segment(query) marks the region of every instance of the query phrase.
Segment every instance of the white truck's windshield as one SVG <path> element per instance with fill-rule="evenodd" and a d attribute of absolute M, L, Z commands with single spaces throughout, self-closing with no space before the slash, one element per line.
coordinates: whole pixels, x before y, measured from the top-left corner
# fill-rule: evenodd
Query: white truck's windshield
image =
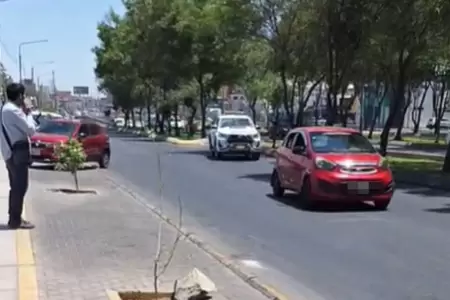
<path fill-rule="evenodd" d="M 230 128 L 243 127 L 248 127 L 253 126 L 253 123 L 247 118 L 223 118 L 225 119 L 221 119 L 220 122 L 219 127 L 221 128 L 232 127 Z"/>

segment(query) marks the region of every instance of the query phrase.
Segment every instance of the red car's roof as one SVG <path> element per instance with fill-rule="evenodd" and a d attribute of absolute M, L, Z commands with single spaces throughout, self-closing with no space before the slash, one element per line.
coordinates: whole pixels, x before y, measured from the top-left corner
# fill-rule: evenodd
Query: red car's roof
<path fill-rule="evenodd" d="M 300 127 L 292 129 L 292 133 L 293 132 L 303 131 L 312 133 L 313 132 L 321 133 L 325 132 L 329 132 L 340 133 L 338 132 L 347 133 L 356 133 L 360 132 L 356 130 L 351 128 L 338 127 L 324 126 L 314 126 L 310 127 Z"/>

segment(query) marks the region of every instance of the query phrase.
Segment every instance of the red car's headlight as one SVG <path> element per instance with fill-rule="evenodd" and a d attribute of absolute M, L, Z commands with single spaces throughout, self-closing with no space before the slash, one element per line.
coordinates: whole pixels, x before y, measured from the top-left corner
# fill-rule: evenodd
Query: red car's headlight
<path fill-rule="evenodd" d="M 379 164 L 379 167 L 383 169 L 388 169 L 390 168 L 389 163 L 387 159 L 382 157 Z"/>
<path fill-rule="evenodd" d="M 315 159 L 315 164 L 318 169 L 327 170 L 329 170 L 330 171 L 335 169 L 337 165 L 336 164 L 325 159 L 320 157 L 319 157 Z"/>

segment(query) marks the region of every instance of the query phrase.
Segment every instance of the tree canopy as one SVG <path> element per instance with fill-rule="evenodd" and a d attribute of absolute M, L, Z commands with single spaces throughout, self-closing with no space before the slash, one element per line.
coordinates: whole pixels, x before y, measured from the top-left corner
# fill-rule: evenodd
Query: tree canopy
<path fill-rule="evenodd" d="M 124 0 L 125 12 L 122 16 L 111 10 L 97 26 L 99 45 L 93 49 L 97 63 L 95 71 L 99 81 L 99 88 L 111 94 L 117 107 L 132 115 L 134 108 L 147 108 L 149 124 L 161 131 L 167 130 L 166 122 L 183 108 L 189 111 L 191 126 L 196 114 L 200 114 L 202 133 L 205 134 L 207 105 L 217 102 L 217 95 L 223 86 L 239 86 L 245 94 L 254 118 L 256 102 L 269 103 L 273 110 L 283 110 L 292 127 L 304 125 L 304 110 L 313 103 L 318 106 L 318 100 L 313 98 L 313 90 L 324 87 L 326 111 L 324 117 L 329 125 L 338 124 L 346 126 L 352 101 L 348 102 L 342 99 L 351 85 L 355 98 L 361 98 L 366 86 L 371 86 L 378 102 L 388 95 L 390 108 L 381 139 L 382 152 L 386 150 L 390 128 L 403 123 L 405 107 L 409 106 L 408 94 L 416 96 L 423 83 L 432 82 L 448 86 L 450 22 L 450 2 L 442 0 L 352 0 L 346 1 L 324 0 L 172 0 Z M 363 122 L 360 129 L 366 129 L 368 122 Z M 151 121 L 151 114 L 156 114 L 156 121 Z"/>

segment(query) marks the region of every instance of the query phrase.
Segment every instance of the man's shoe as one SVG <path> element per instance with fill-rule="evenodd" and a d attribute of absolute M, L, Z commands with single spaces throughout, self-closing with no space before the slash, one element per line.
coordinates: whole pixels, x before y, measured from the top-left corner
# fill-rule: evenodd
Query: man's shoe
<path fill-rule="evenodd" d="M 11 229 L 32 229 L 36 227 L 30 222 L 22 219 L 21 222 L 8 222 L 8 227 Z"/>

